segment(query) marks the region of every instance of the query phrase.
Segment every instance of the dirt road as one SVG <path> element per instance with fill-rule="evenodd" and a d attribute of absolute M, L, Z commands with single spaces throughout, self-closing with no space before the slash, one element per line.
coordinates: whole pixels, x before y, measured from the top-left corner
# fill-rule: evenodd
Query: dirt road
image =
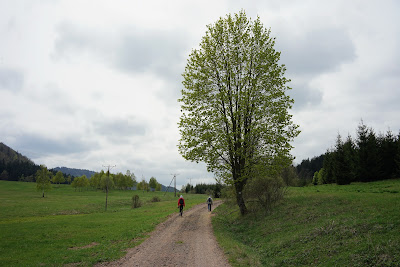
<path fill-rule="evenodd" d="M 201 204 L 194 207 L 189 210 L 185 210 L 181 218 L 177 213 L 172 215 L 168 220 L 161 224 L 152 232 L 150 237 L 140 245 L 129 250 L 126 256 L 117 261 L 108 263 L 103 263 L 96 266 L 199 266 L 217 266 L 219 267 L 230 266 L 225 256 L 219 247 L 213 234 L 211 223 L 211 213 L 207 211 L 207 204 Z M 216 202 L 213 206 L 213 209 L 221 203 Z"/>

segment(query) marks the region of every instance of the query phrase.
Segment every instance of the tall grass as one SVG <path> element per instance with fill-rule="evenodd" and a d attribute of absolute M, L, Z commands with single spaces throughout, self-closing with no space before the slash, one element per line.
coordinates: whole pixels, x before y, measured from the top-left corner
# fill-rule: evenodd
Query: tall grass
<path fill-rule="evenodd" d="M 268 214 L 260 212 L 242 217 L 235 206 L 223 205 L 216 209 L 217 216 L 213 217 L 213 224 L 217 238 L 228 256 L 233 266 L 307 266 L 311 265 L 322 266 L 400 266 L 400 180 L 389 180 L 380 182 L 366 183 L 357 183 L 345 186 L 325 185 L 300 188 L 291 188 L 285 200 Z"/>
<path fill-rule="evenodd" d="M 118 259 L 124 255 L 127 248 L 140 244 L 154 228 L 157 224 L 164 220 L 168 215 L 178 211 L 177 206 L 177 200 L 172 193 L 167 193 L 164 197 L 164 192 L 119 191 L 117 190 L 109 192 L 107 212 L 105 212 L 105 194 L 101 191 L 87 191 L 77 192 L 71 187 L 67 185 L 56 187 L 42 198 L 40 192 L 37 192 L 34 183 L 0 181 L 0 266 L 57 266 L 69 264 L 76 266 L 90 266 L 100 261 L 108 261 Z M 202 195 L 189 195 L 184 196 L 188 208 L 199 203 L 205 202 L 206 197 Z M 140 208 L 132 209 L 132 198 L 134 194 L 138 194 L 143 204 Z M 151 201 L 155 196 L 161 199 L 160 203 Z"/>

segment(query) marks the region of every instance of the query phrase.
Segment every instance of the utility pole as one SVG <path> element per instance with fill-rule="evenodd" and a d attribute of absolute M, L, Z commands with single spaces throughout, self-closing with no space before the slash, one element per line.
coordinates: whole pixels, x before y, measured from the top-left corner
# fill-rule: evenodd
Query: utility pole
<path fill-rule="evenodd" d="M 146 184 L 145 179 L 142 173 L 142 181 L 140 181 L 144 183 L 142 185 L 143 193 L 144 195 Z"/>
<path fill-rule="evenodd" d="M 180 174 L 170 174 L 173 175 L 174 184 L 174 188 L 175 196 L 176 198 L 176 176 Z"/>
<path fill-rule="evenodd" d="M 189 179 L 190 183 L 189 181 L 189 191 L 187 192 L 191 192 L 192 188 L 192 186 L 191 179 L 193 178 L 186 178 Z M 187 189 L 186 188 L 186 190 L 187 190 Z"/>
<path fill-rule="evenodd" d="M 167 187 L 165 192 L 164 195 L 165 196 L 167 192 L 168 192 L 172 182 L 174 179 L 173 177 L 172 179 L 168 187 Z"/>
<path fill-rule="evenodd" d="M 180 174 L 170 174 L 174 176 L 173 177 L 171 181 L 164 194 L 165 197 L 165 195 L 168 191 L 171 185 L 172 181 L 174 181 L 174 186 L 175 198 L 176 196 L 176 176 Z"/>
<path fill-rule="evenodd" d="M 110 169 L 114 168 L 115 167 L 117 166 L 115 165 L 104 165 L 102 166 L 107 168 L 107 173 L 106 190 L 106 196 L 105 211 L 107 211 L 108 194 L 109 188 L 110 179 L 109 175 L 110 173 Z"/>

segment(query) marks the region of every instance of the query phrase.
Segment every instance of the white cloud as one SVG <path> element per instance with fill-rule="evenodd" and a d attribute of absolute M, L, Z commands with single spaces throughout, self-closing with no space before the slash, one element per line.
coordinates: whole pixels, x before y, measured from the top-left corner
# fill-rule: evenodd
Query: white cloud
<path fill-rule="evenodd" d="M 22 87 L 24 82 L 24 78 L 23 73 L 17 70 L 9 69 L 0 69 L 0 90 L 9 90 L 13 92 L 15 92 L 19 91 Z"/>
<path fill-rule="evenodd" d="M 132 170 L 138 178 L 154 176 L 167 186 L 172 178 L 171 173 L 179 173 L 178 184 L 212 182 L 214 176 L 206 172 L 205 165 L 186 162 L 177 151 L 179 132 L 177 128 L 182 73 L 191 49 L 198 45 L 208 25 L 229 13 L 245 10 L 253 20 L 257 15 L 277 40 L 276 47 L 282 53 L 281 62 L 288 67 L 287 76 L 292 79 L 290 95 L 295 99 L 294 122 L 300 124 L 302 132 L 294 142 L 296 161 L 322 154 L 332 146 L 339 131 L 343 136 L 354 133 L 361 118 L 378 132 L 391 128 L 396 134 L 400 126 L 397 118 L 399 113 L 400 55 L 398 51 L 400 37 L 399 4 L 395 1 L 267 1 L 175 1 L 79 1 L 34 1 L 0 2 L 0 100 L 0 140 L 30 157 L 37 163 L 54 167 L 62 165 L 99 171 L 103 165 L 116 164 L 114 171 Z"/>

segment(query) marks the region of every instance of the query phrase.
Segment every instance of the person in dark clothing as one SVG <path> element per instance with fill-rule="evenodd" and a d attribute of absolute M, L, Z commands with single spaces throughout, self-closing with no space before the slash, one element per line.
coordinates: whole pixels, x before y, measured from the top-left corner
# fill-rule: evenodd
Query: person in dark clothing
<path fill-rule="evenodd" d="M 210 195 L 209 198 L 207 200 L 208 207 L 208 211 L 211 211 L 212 207 L 213 201 Z"/>
<path fill-rule="evenodd" d="M 179 207 L 180 211 L 179 210 L 181 217 L 183 213 L 183 207 L 185 206 L 185 202 L 183 196 L 181 195 L 178 201 L 178 209 Z"/>

